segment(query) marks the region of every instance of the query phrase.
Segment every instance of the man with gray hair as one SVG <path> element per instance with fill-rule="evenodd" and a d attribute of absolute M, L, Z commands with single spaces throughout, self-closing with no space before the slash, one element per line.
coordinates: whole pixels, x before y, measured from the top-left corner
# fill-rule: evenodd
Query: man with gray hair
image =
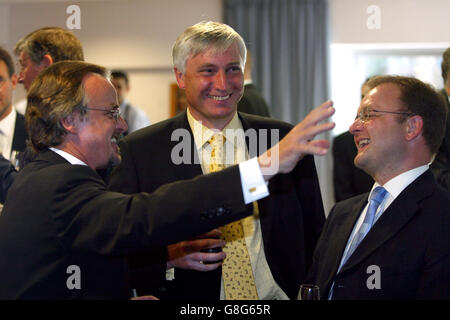
<path fill-rule="evenodd" d="M 155 124 L 126 137 L 119 143 L 123 161 L 113 172 L 110 185 L 111 189 L 127 193 L 152 192 L 163 184 L 192 178 L 220 170 L 234 164 L 243 163 L 250 157 L 263 154 L 267 149 L 277 144 L 277 138 L 286 136 L 293 126 L 273 119 L 237 112 L 237 105 L 242 96 L 244 79 L 243 72 L 246 59 L 246 48 L 243 38 L 234 30 L 225 24 L 216 22 L 201 22 L 185 29 L 176 41 L 172 50 L 174 70 L 179 87 L 185 91 L 188 102 L 187 110 L 171 119 Z M 149 277 L 144 267 L 135 284 L 139 292 L 146 294 L 152 293 L 167 299 L 217 300 L 222 299 L 285 299 L 294 298 L 310 264 L 314 247 L 325 218 L 313 156 L 306 156 L 295 167 L 290 174 L 279 175 L 268 184 L 270 194 L 266 199 L 252 202 L 253 215 L 236 223 L 212 230 L 202 236 L 171 245 L 160 251 L 167 252 L 167 265 L 162 265 L 162 270 L 168 269 L 167 280 L 160 292 L 145 280 Z M 137 257 L 135 265 L 145 266 L 145 257 Z M 180 156 L 176 151 L 181 143 L 186 146 Z M 155 213 L 162 216 L 170 215 L 172 211 L 168 210 Z M 326 102 L 320 108 L 329 108 L 332 102 Z M 224 185 L 220 183 L 209 186 L 214 189 Z M 179 226 L 190 230 L 191 225 Z"/>

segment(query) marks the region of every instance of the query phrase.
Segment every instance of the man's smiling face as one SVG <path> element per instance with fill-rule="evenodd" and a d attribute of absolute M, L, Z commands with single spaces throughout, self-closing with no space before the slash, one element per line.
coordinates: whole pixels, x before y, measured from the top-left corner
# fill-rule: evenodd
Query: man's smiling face
<path fill-rule="evenodd" d="M 242 63 L 237 44 L 234 43 L 224 51 L 218 51 L 213 48 L 209 48 L 203 52 L 187 60 L 184 73 L 175 70 L 179 87 L 185 90 L 190 112 L 196 120 L 202 121 L 205 126 L 209 127 L 213 127 L 221 130 L 233 117 L 237 109 L 237 104 L 243 93 L 243 76 Z"/>

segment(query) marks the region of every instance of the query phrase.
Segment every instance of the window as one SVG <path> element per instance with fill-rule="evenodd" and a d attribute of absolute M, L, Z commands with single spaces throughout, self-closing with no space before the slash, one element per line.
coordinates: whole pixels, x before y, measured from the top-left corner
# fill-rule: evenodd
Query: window
<path fill-rule="evenodd" d="M 332 134 L 337 135 L 347 130 L 353 121 L 360 102 L 361 86 L 367 78 L 376 75 L 390 74 L 397 75 L 413 76 L 423 81 L 431 84 L 437 89 L 443 88 L 441 73 L 442 54 L 450 45 L 446 43 L 439 44 L 331 44 L 331 98 L 334 102 L 336 110 L 334 118 L 336 126 Z"/>

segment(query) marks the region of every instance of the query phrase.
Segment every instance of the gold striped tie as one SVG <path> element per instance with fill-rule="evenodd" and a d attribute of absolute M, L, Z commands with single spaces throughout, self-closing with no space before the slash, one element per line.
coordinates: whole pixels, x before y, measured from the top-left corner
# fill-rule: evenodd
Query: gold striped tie
<path fill-rule="evenodd" d="M 258 296 L 253 273 L 249 254 L 246 246 L 243 228 L 241 220 L 237 220 L 220 228 L 222 232 L 222 238 L 226 241 L 226 245 L 223 250 L 227 255 L 222 266 L 222 277 L 224 284 L 225 299 L 230 300 L 257 300 Z M 208 141 L 211 147 L 211 161 L 209 167 L 210 173 L 224 169 L 224 148 L 225 138 L 221 135 L 215 135 Z"/>

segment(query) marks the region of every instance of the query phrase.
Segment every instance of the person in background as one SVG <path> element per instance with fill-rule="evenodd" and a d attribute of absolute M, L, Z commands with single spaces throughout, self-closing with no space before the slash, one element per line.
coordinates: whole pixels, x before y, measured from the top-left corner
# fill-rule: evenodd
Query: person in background
<path fill-rule="evenodd" d="M 17 112 L 14 108 L 12 102 L 13 93 L 16 87 L 17 81 L 17 77 L 14 70 L 13 60 L 7 51 L 0 47 L 0 152 L 5 158 L 10 160 L 16 166 L 16 154 L 25 151 L 27 135 L 25 125 L 25 117 Z"/>
<path fill-rule="evenodd" d="M 18 78 L 18 82 L 22 84 L 26 92 L 37 74 L 55 62 L 67 60 L 77 60 L 84 61 L 84 56 L 82 46 L 80 41 L 71 31 L 58 27 L 44 27 L 33 31 L 18 41 L 13 51 L 18 58 L 21 69 Z M 26 99 L 21 100 L 15 106 L 19 113 L 25 114 L 26 108 Z"/>
<path fill-rule="evenodd" d="M 222 169 L 230 165 L 244 161 L 253 153 L 260 154 L 265 152 L 264 143 L 267 148 L 276 143 L 276 139 L 270 140 L 274 131 L 283 139 L 293 126 L 274 119 L 237 112 L 237 105 L 242 95 L 244 79 L 243 70 L 246 59 L 246 47 L 242 38 L 232 27 L 216 22 L 202 22 L 187 28 L 176 40 L 172 52 L 176 79 L 179 87 L 185 91 L 188 102 L 187 110 L 172 118 L 131 134 L 119 142 L 123 161 L 113 172 L 110 182 L 110 189 L 130 194 L 137 192 L 152 192 L 165 183 L 188 179 Z M 283 299 L 294 298 L 310 264 L 313 250 L 325 218 L 318 180 L 313 157 L 307 156 L 302 159 L 289 174 L 279 175 L 269 183 L 270 196 L 261 201 L 255 201 L 252 206 L 253 215 L 232 225 L 211 231 L 199 238 L 186 240 L 161 249 L 167 256 L 169 272 L 160 292 L 165 292 L 161 298 L 174 299 L 214 300 L 225 299 Z M 193 153 L 187 157 L 193 161 L 178 163 L 173 158 L 177 143 L 172 137 L 181 132 Z M 144 270 L 137 278 L 138 293 L 161 295 L 155 288 L 147 287 L 145 283 L 150 274 Z M 223 247 L 224 252 L 216 253 L 201 252 L 212 247 Z M 244 131 L 256 134 L 246 142 Z M 134 263 L 145 267 L 145 256 Z M 156 213 L 160 215 L 171 215 L 170 209 Z M 211 188 L 221 188 L 222 184 L 211 184 Z M 332 102 L 326 102 L 322 107 L 330 106 Z M 188 224 L 179 228 L 192 228 Z M 233 280 L 241 281 L 238 286 Z M 224 259 L 223 264 L 216 261 Z"/>
<path fill-rule="evenodd" d="M 28 34 L 17 42 L 14 51 L 19 60 L 20 69 L 17 81 L 23 85 L 27 92 L 36 76 L 42 71 L 56 62 L 67 60 L 75 60 L 84 61 L 84 56 L 82 46 L 78 38 L 71 32 L 59 27 L 42 27 Z M 10 186 L 11 186 L 17 174 L 17 169 L 6 162 L 9 160 L 0 155 L 0 175 L 2 179 L 0 186 L 0 203 L 4 203 Z M 18 160 L 18 168 L 22 167 L 34 157 L 31 148 L 25 148 L 24 152 L 19 152 L 16 157 Z M 27 106 L 26 100 L 15 105 L 19 113 L 24 114 Z"/>
<path fill-rule="evenodd" d="M 238 103 L 237 111 L 246 113 L 258 115 L 266 117 L 270 117 L 269 107 L 259 91 L 254 85 L 252 79 L 252 74 L 253 61 L 251 53 L 248 49 L 247 52 L 247 57 L 244 70 L 244 92 L 242 97 Z"/>
<path fill-rule="evenodd" d="M 447 108 L 449 112 L 447 115 L 446 130 L 445 135 L 438 152 L 432 164 L 431 163 L 431 168 L 439 184 L 448 190 L 450 190 L 450 99 L 450 47 L 445 50 L 443 54 L 441 66 L 442 76 L 444 84 L 444 88 L 440 92 L 444 98 L 446 103 Z"/>
<path fill-rule="evenodd" d="M 354 142 L 354 137 L 349 130 L 334 138 L 332 149 L 333 161 L 333 177 L 335 201 L 338 202 L 369 191 L 373 184 L 373 179 L 367 173 L 355 166 L 354 159 L 357 153 L 357 149 Z M 366 83 L 372 78 L 366 79 L 361 87 L 361 100 L 369 92 L 369 88 Z"/>
<path fill-rule="evenodd" d="M 120 109 L 121 114 L 127 123 L 128 125 L 128 131 L 124 133 L 125 135 L 147 126 L 151 124 L 145 112 L 142 110 L 130 104 L 127 98 L 130 88 L 128 75 L 124 71 L 118 70 L 113 70 L 111 73 L 111 81 L 115 88 L 117 93 Z"/>
<path fill-rule="evenodd" d="M 337 203 L 330 212 L 314 253 L 313 263 L 306 280 L 319 286 L 322 299 L 379 300 L 408 299 L 450 299 L 450 192 L 438 185 L 428 165 L 440 146 L 445 130 L 447 111 L 443 98 L 430 86 L 414 78 L 397 76 L 378 76 L 369 81 L 370 92 L 362 99 L 355 120 L 349 130 L 354 136 L 358 151 L 354 161 L 357 166 L 372 176 L 375 182 L 370 192 Z"/>
<path fill-rule="evenodd" d="M 12 183 L 17 172 L 15 168 L 19 154 L 25 150 L 27 135 L 25 125 L 25 117 L 16 111 L 12 104 L 13 93 L 17 83 L 17 77 L 14 71 L 14 65 L 11 57 L 7 51 L 0 47 L 0 182 L 0 203 L 4 203 L 9 188 Z"/>

